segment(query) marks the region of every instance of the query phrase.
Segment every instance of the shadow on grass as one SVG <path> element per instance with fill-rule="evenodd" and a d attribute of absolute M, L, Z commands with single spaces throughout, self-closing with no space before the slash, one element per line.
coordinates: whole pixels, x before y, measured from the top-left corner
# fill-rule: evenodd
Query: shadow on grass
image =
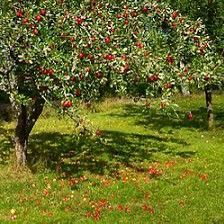
<path fill-rule="evenodd" d="M 146 129 L 157 130 L 157 131 L 167 127 L 167 128 L 174 129 L 186 128 L 193 129 L 191 128 L 202 130 L 208 130 L 207 119 L 207 112 L 206 108 L 200 107 L 191 111 L 193 115 L 193 120 L 189 121 L 187 118 L 188 111 L 181 110 L 177 111 L 178 117 L 173 113 L 172 117 L 167 115 L 160 112 L 156 113 L 149 110 L 151 109 L 146 109 L 145 106 L 142 106 L 130 104 L 123 107 L 123 111 L 120 113 L 112 113 L 108 115 L 115 117 L 123 117 L 124 119 L 127 117 L 135 117 L 135 124 L 137 125 L 144 126 Z M 219 108 L 214 108 L 214 119 L 216 124 L 216 128 L 220 128 L 224 127 L 224 111 Z"/>
<path fill-rule="evenodd" d="M 9 162 L 10 154 L 10 150 L 12 147 L 12 140 L 11 138 L 13 130 L 9 129 L 11 130 L 6 130 L 2 127 L 0 127 L 0 164 L 4 165 L 8 163 Z"/>
<path fill-rule="evenodd" d="M 146 161 L 153 162 L 154 158 L 154 154 L 160 154 L 169 156 L 177 156 L 185 158 L 194 156 L 195 152 L 190 151 L 176 150 L 187 146 L 188 144 L 181 139 L 177 138 L 172 134 L 172 130 L 185 127 L 190 128 L 205 129 L 206 125 L 204 121 L 206 114 L 205 108 L 201 108 L 192 112 L 194 116 L 193 121 L 189 122 L 186 118 L 186 112 L 179 112 L 179 116 L 184 118 L 179 120 L 174 118 L 169 119 L 164 115 L 154 115 L 152 116 L 148 113 L 143 113 L 143 106 L 133 105 L 125 105 L 122 112 L 115 114 L 110 114 L 110 116 L 115 116 L 127 118 L 134 117 L 135 125 L 143 126 L 147 129 L 155 130 L 160 130 L 164 127 L 170 128 L 170 133 L 162 137 L 157 134 L 142 134 L 103 130 L 103 142 L 98 139 L 89 137 L 83 137 L 78 138 L 74 135 L 70 135 L 57 132 L 45 132 L 32 134 L 30 139 L 28 159 L 30 162 L 30 167 L 34 172 L 39 169 L 38 164 L 43 163 L 44 167 L 49 169 L 67 173 L 73 175 L 82 175 L 83 172 L 88 171 L 92 173 L 113 175 L 120 165 L 135 167 L 136 170 L 140 169 L 137 164 Z M 7 153 L 12 146 L 9 142 L 9 138 L 6 136 L 0 139 L 1 148 L 0 149 L 0 155 L 1 161 L 7 161 Z M 220 119 L 223 119 L 222 114 L 219 114 Z M 6 133 L 3 128 L 0 133 Z"/>
<path fill-rule="evenodd" d="M 178 152 L 175 150 L 178 145 L 187 146 L 187 143 L 179 139 L 171 138 L 164 138 L 152 135 L 146 135 L 113 131 L 108 131 L 104 130 L 104 141 L 102 142 L 95 138 L 88 138 L 82 137 L 78 140 L 76 136 L 57 133 L 47 133 L 33 134 L 31 138 L 29 148 L 31 149 L 29 156 L 32 168 L 40 161 L 45 161 L 45 166 L 53 170 L 60 169 L 61 172 L 65 172 L 69 175 L 81 175 L 86 171 L 96 174 L 101 174 L 114 175 L 120 165 L 129 166 L 133 168 L 133 164 L 145 161 L 153 161 L 153 154 L 157 153 L 161 153 L 169 155 L 184 157 L 184 158 L 193 156 L 194 152 L 185 151 Z M 140 167 L 135 167 L 137 171 Z"/>

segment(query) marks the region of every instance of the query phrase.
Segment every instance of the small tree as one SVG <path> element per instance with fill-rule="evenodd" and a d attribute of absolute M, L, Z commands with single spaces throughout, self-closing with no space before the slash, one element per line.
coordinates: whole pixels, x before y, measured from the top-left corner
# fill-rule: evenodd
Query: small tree
<path fill-rule="evenodd" d="M 74 113 L 77 109 L 76 105 L 79 100 L 87 101 L 98 99 L 104 90 L 110 87 L 117 91 L 125 92 L 134 88 L 137 83 L 142 82 L 147 83 L 147 95 L 152 96 L 158 96 L 159 89 L 162 97 L 168 97 L 174 92 L 178 91 L 183 82 L 194 82 L 198 87 L 202 87 L 213 82 L 215 78 L 212 72 L 214 66 L 213 56 L 209 44 L 209 39 L 200 21 L 192 22 L 183 17 L 176 11 L 171 10 L 166 4 L 158 2 L 140 4 L 132 1 L 116 1 L 109 3 L 103 0 L 99 1 L 61 1 L 51 0 L 49 1 L 27 1 L 3 2 L 7 8 L 1 8 L 0 15 L 0 26 L 2 33 L 0 39 L 0 87 L 9 95 L 11 103 L 15 111 L 17 124 L 15 130 L 15 149 L 18 167 L 26 165 L 27 159 L 26 155 L 28 139 L 33 127 L 41 114 L 46 103 L 61 101 L 60 108 Z M 179 62 L 185 60 L 185 66 L 181 67 Z"/>

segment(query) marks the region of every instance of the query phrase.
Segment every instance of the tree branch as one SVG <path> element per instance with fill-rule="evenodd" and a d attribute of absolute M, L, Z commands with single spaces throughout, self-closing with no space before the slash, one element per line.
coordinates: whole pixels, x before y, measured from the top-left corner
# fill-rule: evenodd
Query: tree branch
<path fill-rule="evenodd" d="M 27 133 L 25 134 L 29 135 L 37 120 L 41 114 L 43 110 L 45 104 L 45 100 L 40 96 L 38 96 L 37 99 L 36 99 L 34 104 L 31 109 L 31 112 L 28 118 L 27 123 Z"/>

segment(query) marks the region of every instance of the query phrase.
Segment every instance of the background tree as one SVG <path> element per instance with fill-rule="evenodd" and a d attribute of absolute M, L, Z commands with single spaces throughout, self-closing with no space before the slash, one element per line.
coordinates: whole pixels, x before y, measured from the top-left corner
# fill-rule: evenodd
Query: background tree
<path fill-rule="evenodd" d="M 212 39 L 215 46 L 214 51 L 218 52 L 219 54 L 223 56 L 224 50 L 224 40 L 223 36 L 224 30 L 224 16 L 223 18 L 224 10 L 224 2 L 220 0 L 204 0 L 196 1 L 192 0 L 188 1 L 179 1 L 167 0 L 166 2 L 170 3 L 172 7 L 178 9 L 182 14 L 186 15 L 195 20 L 201 18 L 204 24 L 209 35 Z M 208 112 L 208 116 L 209 126 L 212 126 L 213 121 L 212 104 L 212 89 L 214 86 L 208 84 L 205 88 L 205 92 L 206 104 Z M 223 73 L 223 69 L 215 72 Z"/>

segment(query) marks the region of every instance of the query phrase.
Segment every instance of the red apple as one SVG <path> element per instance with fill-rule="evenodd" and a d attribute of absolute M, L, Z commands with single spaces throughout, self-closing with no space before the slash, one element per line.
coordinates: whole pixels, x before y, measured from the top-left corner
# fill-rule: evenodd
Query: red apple
<path fill-rule="evenodd" d="M 166 59 L 169 64 L 173 64 L 174 63 L 174 59 L 173 58 L 169 53 L 166 58 Z"/>
<path fill-rule="evenodd" d="M 193 116 L 192 112 L 189 112 L 187 116 L 187 118 L 189 121 L 193 120 Z"/>
<path fill-rule="evenodd" d="M 185 67 L 184 70 L 185 73 L 188 73 L 189 69 L 189 67 Z"/>
<path fill-rule="evenodd" d="M 39 22 L 43 19 L 42 18 L 41 15 L 37 15 L 36 17 L 36 21 Z"/>
<path fill-rule="evenodd" d="M 204 78 L 205 81 L 209 81 L 210 78 L 207 74 Z"/>
<path fill-rule="evenodd" d="M 133 17 L 137 17 L 137 15 L 138 15 L 136 11 L 135 10 L 131 12 L 131 16 Z"/>
<path fill-rule="evenodd" d="M 18 10 L 16 13 L 16 15 L 18 18 L 22 18 L 23 16 L 23 11 L 22 10 Z"/>
<path fill-rule="evenodd" d="M 73 103 L 71 102 L 73 101 L 67 100 L 62 102 L 62 106 L 65 108 L 69 108 L 72 107 Z"/>
<path fill-rule="evenodd" d="M 36 35 L 40 34 L 39 33 L 38 29 L 36 28 L 33 29 L 33 34 Z"/>
<path fill-rule="evenodd" d="M 146 13 L 150 10 L 149 9 L 148 6 L 144 6 L 142 9 L 143 12 Z"/>
<path fill-rule="evenodd" d="M 54 74 L 54 70 L 51 68 L 52 69 L 48 69 L 48 75 L 51 76 Z"/>
<path fill-rule="evenodd" d="M 150 169 L 149 167 L 148 173 L 152 176 L 156 176 L 160 173 L 159 172 L 156 168 L 152 167 Z"/>
<path fill-rule="evenodd" d="M 73 42 L 75 41 L 75 38 L 74 37 L 70 37 L 70 41 Z"/>
<path fill-rule="evenodd" d="M 46 69 L 42 69 L 42 73 L 45 75 L 47 75 L 48 74 L 48 70 Z"/>
<path fill-rule="evenodd" d="M 114 55 L 110 54 L 109 54 L 105 56 L 105 59 L 110 61 L 114 60 Z"/>
<path fill-rule="evenodd" d="M 177 24 L 176 23 L 172 23 L 172 26 L 175 30 L 177 28 Z"/>
<path fill-rule="evenodd" d="M 174 86 L 170 83 L 165 83 L 164 86 L 165 89 L 170 89 Z"/>
<path fill-rule="evenodd" d="M 125 12 L 123 15 L 124 18 L 128 18 L 128 12 Z"/>
<path fill-rule="evenodd" d="M 83 23 L 83 19 L 79 17 L 76 17 L 75 19 L 77 24 L 80 25 Z"/>
<path fill-rule="evenodd" d="M 29 22 L 28 18 L 24 18 L 22 21 L 22 23 L 23 25 L 27 25 Z"/>
<path fill-rule="evenodd" d="M 178 12 L 176 11 L 175 10 L 172 14 L 172 19 L 176 19 L 178 15 Z"/>
<path fill-rule="evenodd" d="M 148 76 L 147 80 L 150 82 L 154 82 L 158 81 L 159 78 L 158 75 L 150 75 L 152 76 Z"/>
<path fill-rule="evenodd" d="M 106 37 L 104 41 L 105 41 L 106 44 L 109 44 L 111 41 L 110 37 Z"/>
<path fill-rule="evenodd" d="M 126 19 L 124 22 L 125 25 L 128 25 L 129 23 L 130 22 Z"/>
<path fill-rule="evenodd" d="M 79 55 L 80 60 L 81 59 L 84 59 L 85 57 L 85 55 L 82 51 Z"/>
<path fill-rule="evenodd" d="M 189 82 L 190 81 L 194 78 L 190 75 L 189 77 L 188 77 Z"/>
<path fill-rule="evenodd" d="M 144 47 L 143 43 L 139 42 L 137 42 L 136 45 L 139 49 L 142 49 Z"/>
<path fill-rule="evenodd" d="M 46 14 L 46 10 L 45 9 L 41 9 L 40 11 L 40 15 L 45 16 Z"/>

